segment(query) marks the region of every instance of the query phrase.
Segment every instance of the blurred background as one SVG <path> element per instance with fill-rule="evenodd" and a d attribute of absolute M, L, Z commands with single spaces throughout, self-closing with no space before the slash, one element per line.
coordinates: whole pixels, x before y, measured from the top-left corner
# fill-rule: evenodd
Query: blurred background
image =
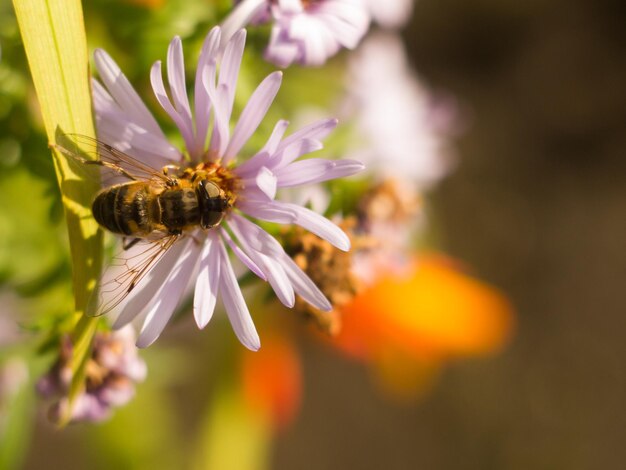
<path fill-rule="evenodd" d="M 494 357 L 454 361 L 446 367 L 432 389 L 412 400 L 391 399 L 371 383 L 368 369 L 305 337 L 301 341 L 303 385 L 301 408 L 291 424 L 278 432 L 268 457 L 274 469 L 345 468 L 376 469 L 554 469 L 619 468 L 626 459 L 626 410 L 622 405 L 626 390 L 626 317 L 626 158 L 626 39 L 624 2 L 618 1 L 419 0 L 403 36 L 413 65 L 422 79 L 434 90 L 454 97 L 460 110 L 463 131 L 454 142 L 458 159 L 454 171 L 428 194 L 429 230 L 440 249 L 465 263 L 474 274 L 504 291 L 517 311 L 516 333 L 506 349 Z M 110 426 L 73 425 L 61 432 L 46 422 L 40 409 L 23 468 L 186 468 L 185 443 L 198 441 L 207 425 L 202 416 L 208 391 L 218 389 L 229 366 L 210 350 L 229 327 L 220 325 L 192 335 L 192 325 L 179 323 L 166 331 L 158 349 L 146 352 L 150 375 L 128 408 L 142 409 L 140 423 L 125 409 L 118 411 Z M 99 2 L 85 7 L 89 41 L 101 38 L 117 13 Z M 136 25 L 156 31 L 173 12 L 144 14 L 143 7 L 116 3 L 123 13 L 135 15 Z M 159 41 L 134 70 L 146 80 L 148 64 L 166 50 Z M 113 42 L 130 35 L 130 20 L 114 30 Z M 10 140 L 3 139 L 3 158 L 10 154 Z M 170 17 L 170 30 L 184 34 Z M 241 450 L 235 444 L 227 450 L 235 457 Z M 12 7 L 3 1 L 4 19 Z M 39 171 L 52 171 L 42 160 Z"/>

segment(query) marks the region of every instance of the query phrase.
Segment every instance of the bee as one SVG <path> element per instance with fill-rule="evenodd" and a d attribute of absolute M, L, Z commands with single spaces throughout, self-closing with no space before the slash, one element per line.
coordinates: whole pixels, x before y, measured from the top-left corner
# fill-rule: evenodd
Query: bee
<path fill-rule="evenodd" d="M 113 234 L 124 236 L 124 252 L 116 256 L 100 281 L 96 300 L 92 299 L 89 308 L 95 316 L 109 312 L 124 300 L 179 238 L 198 228 L 207 230 L 218 226 L 234 202 L 220 185 L 234 183 L 218 171 L 220 167 L 202 164 L 194 168 L 182 169 L 171 164 L 158 171 L 104 142 L 82 135 L 64 136 L 63 143 L 53 145 L 54 148 L 80 165 L 97 165 L 127 180 L 104 188 L 97 193 L 92 204 L 92 215 L 100 226 Z M 95 154 L 95 160 L 84 158 L 80 154 Z M 77 150 L 72 150 L 73 145 L 66 145 L 66 141 L 72 141 Z"/>

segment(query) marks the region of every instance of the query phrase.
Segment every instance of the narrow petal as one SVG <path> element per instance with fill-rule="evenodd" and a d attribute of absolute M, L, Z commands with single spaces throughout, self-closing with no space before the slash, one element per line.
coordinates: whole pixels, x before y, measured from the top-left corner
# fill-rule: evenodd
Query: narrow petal
<path fill-rule="evenodd" d="M 263 150 L 269 153 L 274 153 L 277 149 L 284 134 L 290 122 L 286 120 L 279 120 L 276 124 L 274 128 L 270 137 L 264 146 Z"/>
<path fill-rule="evenodd" d="M 321 238 L 327 241 L 342 251 L 349 251 L 350 247 L 350 241 L 348 237 L 342 230 L 329 220 L 323 216 L 306 208 L 299 206 L 295 204 L 277 201 L 268 203 L 273 207 L 291 210 L 296 214 L 296 219 L 294 223 L 304 228 L 317 235 Z M 270 219 L 261 219 L 271 221 Z"/>
<path fill-rule="evenodd" d="M 113 329 L 118 329 L 130 322 L 144 310 L 156 297 L 157 293 L 178 259 L 181 257 L 186 244 L 179 241 L 173 245 L 142 279 L 119 307 L 119 314 L 113 325 Z M 103 279 L 103 284 L 107 284 L 109 280 L 129 272 L 129 267 L 142 265 L 147 257 L 152 256 L 152 252 L 148 249 L 146 244 L 140 243 L 122 253 L 117 260 L 117 265 L 109 268 Z"/>
<path fill-rule="evenodd" d="M 103 49 L 97 49 L 94 53 L 96 67 L 104 84 L 108 91 L 122 109 L 136 122 L 149 131 L 156 135 L 163 134 L 157 122 L 141 99 L 128 80 L 114 61 Z"/>
<path fill-rule="evenodd" d="M 167 160 L 179 160 L 181 156 L 179 151 L 170 144 L 163 133 L 158 128 L 156 133 L 143 127 L 135 118 L 120 107 L 100 82 L 92 79 L 93 100 L 96 113 L 96 121 L 99 138 L 119 150 L 125 152 L 144 163 L 157 169 L 172 163 Z"/>
<path fill-rule="evenodd" d="M 328 311 L 332 310 L 332 305 L 316 285 L 297 265 L 286 253 L 280 260 L 283 268 L 297 294 L 301 296 L 306 301 L 315 307 L 323 311 Z"/>
<path fill-rule="evenodd" d="M 351 176 L 363 170 L 364 166 L 361 162 L 354 160 L 338 160 L 338 161 L 319 159 L 308 159 L 290 164 L 275 171 L 275 178 L 278 178 L 278 187 L 289 187 L 321 182 L 343 177 Z"/>
<path fill-rule="evenodd" d="M 322 142 L 316 139 L 304 138 L 291 143 L 291 144 L 278 151 L 272 156 L 268 165 L 270 168 L 274 169 L 283 167 L 291 163 L 300 157 L 323 148 Z"/>
<path fill-rule="evenodd" d="M 118 112 L 122 110 L 113 98 L 105 88 L 98 80 L 92 78 L 91 82 L 92 86 L 92 93 L 93 97 L 94 107 L 98 113 L 103 113 Z"/>
<path fill-rule="evenodd" d="M 249 349 L 255 351 L 260 348 L 260 340 L 234 273 L 225 249 L 222 243 L 218 243 L 220 268 L 220 277 L 219 288 L 224 305 L 231 324 L 236 335 L 242 344 Z"/>
<path fill-rule="evenodd" d="M 270 137 L 262 149 L 258 153 L 248 160 L 239 165 L 235 170 L 237 174 L 244 178 L 248 175 L 257 171 L 260 167 L 265 166 L 270 156 L 275 153 L 285 131 L 289 124 L 289 122 L 285 120 L 279 120 L 276 125 Z"/>
<path fill-rule="evenodd" d="M 267 0 L 243 0 L 238 4 L 225 20 L 222 24 L 222 42 L 221 48 L 224 49 L 230 40 L 235 34 L 239 30 L 247 25 L 257 12 L 266 7 Z"/>
<path fill-rule="evenodd" d="M 182 135 L 188 134 L 193 136 L 194 132 L 190 107 L 187 95 L 185 73 L 184 59 L 182 45 L 180 37 L 175 36 L 168 47 L 167 64 L 167 73 L 171 94 L 174 104 L 175 109 L 179 114 L 186 128 L 186 132 Z M 187 142 L 188 148 L 193 148 L 192 140 Z"/>
<path fill-rule="evenodd" d="M 102 114 L 96 118 L 99 139 L 153 168 L 157 170 L 169 164 L 181 162 L 182 154 L 166 140 L 149 132 L 127 119 L 126 115 L 118 113 L 111 113 L 106 115 Z"/>
<path fill-rule="evenodd" d="M 277 254 L 273 252 L 271 257 L 264 254 L 254 249 L 251 245 L 249 237 L 250 233 L 245 231 L 241 232 L 233 231 L 239 233 L 238 239 L 244 249 L 249 255 L 251 259 L 260 270 L 264 273 L 264 277 L 270 284 L 280 301 L 286 306 L 290 308 L 295 304 L 295 293 L 290 281 L 280 264 L 275 261 L 280 256 L 284 256 L 284 251 L 281 246 L 281 253 Z"/>
<path fill-rule="evenodd" d="M 289 308 L 293 307 L 295 303 L 295 294 L 294 289 L 287 275 L 280 264 L 275 260 L 263 254 L 259 254 L 259 261 L 267 275 L 268 281 L 281 303 Z"/>
<path fill-rule="evenodd" d="M 226 230 L 222 228 L 220 230 L 220 234 L 238 258 L 257 276 L 267 282 L 266 276 L 260 267 L 234 242 Z"/>
<path fill-rule="evenodd" d="M 232 113 L 238 76 L 246 39 L 246 31 L 243 29 L 237 31 L 227 45 L 221 63 L 218 85 L 225 84 L 229 90 L 226 112 L 229 120 Z"/>
<path fill-rule="evenodd" d="M 199 271 L 196 280 L 194 292 L 193 311 L 197 326 L 201 329 L 207 325 L 212 317 L 217 300 L 220 269 L 218 252 L 215 246 L 217 242 L 214 236 L 208 235 L 202 251 L 200 257 Z"/>
<path fill-rule="evenodd" d="M 253 200 L 247 199 L 237 203 L 238 208 L 243 212 L 255 218 L 282 224 L 291 224 L 295 222 L 297 218 L 297 214 L 292 210 L 288 208 L 270 205 L 265 201 Z"/>
<path fill-rule="evenodd" d="M 137 347 L 144 348 L 150 345 L 158 338 L 173 314 L 190 280 L 191 275 L 194 271 L 194 266 L 197 260 L 200 247 L 192 238 L 185 245 L 183 256 L 176 263 L 168 277 L 156 296 L 156 301 L 150 307 L 146 314 L 145 319 L 137 340 Z"/>
<path fill-rule="evenodd" d="M 295 132 L 284 139 L 279 145 L 276 152 L 281 152 L 287 147 L 295 142 L 305 139 L 311 139 L 322 140 L 337 126 L 338 120 L 334 118 L 317 121 Z"/>
<path fill-rule="evenodd" d="M 220 85 L 217 89 L 213 89 L 211 84 L 206 81 L 205 86 L 213 103 L 214 113 L 214 122 L 210 145 L 210 153 L 214 155 L 219 159 L 223 155 L 229 140 L 229 120 L 227 116 L 227 111 L 228 89 L 226 85 Z"/>
<path fill-rule="evenodd" d="M 268 44 L 263 57 L 268 61 L 280 67 L 285 68 L 292 64 L 302 54 L 300 46 L 297 42 L 285 37 L 283 24 L 275 23 L 272 28 Z"/>
<path fill-rule="evenodd" d="M 162 74 L 162 69 L 161 62 L 157 61 L 153 65 L 151 69 L 150 77 L 153 90 L 158 102 L 178 127 L 183 137 L 188 148 L 193 148 L 193 133 L 185 119 L 174 107 L 170 101 L 164 86 Z"/>
<path fill-rule="evenodd" d="M 269 256 L 282 254 L 284 250 L 277 240 L 256 224 L 237 214 L 232 213 L 229 218 L 229 225 L 238 240 L 244 239 L 254 250 L 265 254 Z"/>
<path fill-rule="evenodd" d="M 282 79 L 282 72 L 274 72 L 264 79 L 255 91 L 245 107 L 233 132 L 232 137 L 224 154 L 224 162 L 227 163 L 238 153 L 250 137 L 256 130 L 273 101 L 280 87 Z"/>
<path fill-rule="evenodd" d="M 213 27 L 205 39 L 198 62 L 194 87 L 194 105 L 196 128 L 196 153 L 200 153 L 204 149 L 208 131 L 210 117 L 211 101 L 203 83 L 203 77 L 207 75 L 211 76 L 211 69 L 215 70 L 221 32 L 219 27 Z M 215 80 L 215 75 L 213 75 L 213 83 Z"/>
<path fill-rule="evenodd" d="M 268 198 L 273 199 L 275 198 L 277 189 L 277 179 L 275 175 L 266 167 L 262 167 L 259 171 L 255 179 L 256 186 L 265 194 L 266 194 Z"/>

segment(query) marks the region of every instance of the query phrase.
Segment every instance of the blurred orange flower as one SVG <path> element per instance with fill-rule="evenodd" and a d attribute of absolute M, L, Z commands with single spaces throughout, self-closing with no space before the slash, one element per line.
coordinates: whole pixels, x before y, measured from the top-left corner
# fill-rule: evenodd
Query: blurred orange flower
<path fill-rule="evenodd" d="M 417 392 L 431 382 L 440 369 L 440 364 L 447 358 L 484 355 L 497 352 L 504 346 L 511 335 L 514 319 L 512 307 L 504 295 L 489 285 L 464 273 L 452 259 L 437 254 L 422 254 L 406 273 L 389 273 L 381 275 L 376 283 L 365 289 L 341 309 L 342 329 L 332 342 L 335 346 L 352 356 L 373 364 L 386 387 L 404 394 Z"/>
<path fill-rule="evenodd" d="M 302 392 L 302 376 L 299 356 L 293 343 L 285 337 L 277 334 L 264 336 L 262 349 L 254 352 L 247 350 L 243 352 L 241 372 L 244 399 L 252 409 L 264 416 L 272 427 L 279 429 L 285 428 L 293 419 L 299 408 Z"/>

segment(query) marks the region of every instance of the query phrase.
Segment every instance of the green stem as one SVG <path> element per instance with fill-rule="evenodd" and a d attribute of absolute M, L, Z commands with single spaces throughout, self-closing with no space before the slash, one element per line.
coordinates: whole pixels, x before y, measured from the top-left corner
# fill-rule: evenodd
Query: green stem
<path fill-rule="evenodd" d="M 64 133 L 71 133 L 94 136 L 87 48 L 81 4 L 79 0 L 14 0 L 14 6 L 49 142 L 53 145 Z M 90 353 L 91 341 L 96 330 L 97 320 L 83 316 L 84 312 L 101 270 L 102 248 L 102 235 L 91 215 L 90 206 L 93 197 L 99 186 L 97 182 L 85 181 L 73 171 L 68 161 L 61 155 L 56 154 L 54 160 L 67 221 L 72 261 L 72 276 L 74 292 L 76 326 L 72 336 L 75 343 L 74 356 L 72 361 L 73 379 L 70 395 L 70 402 L 81 392 L 84 379 L 84 366 Z"/>

